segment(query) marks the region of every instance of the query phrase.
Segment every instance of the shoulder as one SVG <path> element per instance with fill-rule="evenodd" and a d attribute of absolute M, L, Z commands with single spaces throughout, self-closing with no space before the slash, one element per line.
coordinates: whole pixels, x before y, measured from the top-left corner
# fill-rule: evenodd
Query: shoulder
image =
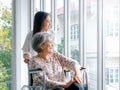
<path fill-rule="evenodd" d="M 30 58 L 29 65 L 30 68 L 37 68 L 35 67 L 39 66 L 40 62 L 39 61 L 41 60 L 38 60 L 37 56 L 34 56 Z"/>
<path fill-rule="evenodd" d="M 62 57 L 63 55 L 56 51 L 54 51 L 53 54 L 54 57 Z"/>
<path fill-rule="evenodd" d="M 34 57 L 31 57 L 30 62 L 31 63 L 34 65 L 37 65 L 41 63 L 41 59 L 36 56 L 32 56 Z"/>
<path fill-rule="evenodd" d="M 31 56 L 30 62 L 36 62 L 38 58 L 36 57 L 38 56 L 33 56 L 32 58 Z"/>
<path fill-rule="evenodd" d="M 35 56 L 33 56 L 30 58 L 30 62 L 34 62 L 32 61 L 35 60 Z"/>

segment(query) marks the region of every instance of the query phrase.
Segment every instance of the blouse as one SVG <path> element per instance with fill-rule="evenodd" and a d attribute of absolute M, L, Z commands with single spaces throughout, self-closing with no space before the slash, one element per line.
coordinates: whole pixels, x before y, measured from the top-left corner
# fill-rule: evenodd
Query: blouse
<path fill-rule="evenodd" d="M 45 60 L 37 56 L 35 56 L 31 58 L 33 60 L 30 60 L 32 65 L 31 64 L 32 68 L 42 68 L 42 69 L 45 73 L 45 78 L 46 86 L 49 90 L 49 88 L 54 88 L 62 84 L 63 83 L 67 82 L 67 80 L 64 73 L 64 70 L 70 70 L 74 71 L 76 67 L 77 68 L 80 68 L 80 66 L 78 62 L 77 61 L 70 58 L 66 57 L 63 55 L 59 53 L 55 52 L 55 53 L 49 56 L 51 57 L 47 60 Z M 42 79 L 42 75 L 39 73 L 35 74 L 33 74 L 33 85 L 37 85 L 35 86 L 41 85 Z"/>

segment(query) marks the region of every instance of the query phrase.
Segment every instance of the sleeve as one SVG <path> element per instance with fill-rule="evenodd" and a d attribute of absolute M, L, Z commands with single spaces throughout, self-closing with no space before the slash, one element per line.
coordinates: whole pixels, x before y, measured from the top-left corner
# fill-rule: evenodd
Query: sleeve
<path fill-rule="evenodd" d="M 30 44 L 31 40 L 30 42 L 32 35 L 31 36 L 32 32 L 30 31 L 27 35 L 22 48 L 24 54 L 29 54 L 30 56 Z"/>
<path fill-rule="evenodd" d="M 65 69 L 72 70 L 73 72 L 76 68 L 80 69 L 81 67 L 79 63 L 78 64 L 77 60 L 74 60 L 70 58 L 66 57 L 63 55 L 59 53 L 56 53 L 55 57 L 58 58 L 58 59 L 60 63 L 64 70 Z"/>

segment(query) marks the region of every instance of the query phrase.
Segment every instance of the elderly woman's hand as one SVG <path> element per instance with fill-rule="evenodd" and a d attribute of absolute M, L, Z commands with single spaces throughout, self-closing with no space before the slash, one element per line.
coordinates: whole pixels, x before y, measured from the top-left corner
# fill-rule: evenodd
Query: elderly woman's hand
<path fill-rule="evenodd" d="M 75 74 L 74 78 L 78 83 L 82 83 L 82 74 L 79 68 L 76 68 L 75 70 Z"/>
<path fill-rule="evenodd" d="M 64 88 L 68 88 L 71 84 L 75 82 L 75 79 L 73 77 L 71 80 L 67 82 L 60 85 L 60 87 Z"/>

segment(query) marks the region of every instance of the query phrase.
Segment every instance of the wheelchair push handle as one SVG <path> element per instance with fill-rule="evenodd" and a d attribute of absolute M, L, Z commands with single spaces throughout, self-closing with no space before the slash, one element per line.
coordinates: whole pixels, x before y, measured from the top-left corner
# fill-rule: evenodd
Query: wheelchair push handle
<path fill-rule="evenodd" d="M 81 67 L 80 70 L 82 70 L 87 69 L 85 67 Z"/>
<path fill-rule="evenodd" d="M 35 73 L 43 71 L 41 68 L 36 68 L 35 69 L 31 69 L 30 68 L 29 73 Z"/>

